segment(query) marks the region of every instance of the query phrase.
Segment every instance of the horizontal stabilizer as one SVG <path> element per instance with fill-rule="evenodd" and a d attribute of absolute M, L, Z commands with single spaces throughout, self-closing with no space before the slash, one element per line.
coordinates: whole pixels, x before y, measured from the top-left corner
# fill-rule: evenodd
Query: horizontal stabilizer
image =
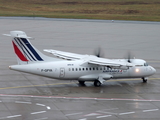
<path fill-rule="evenodd" d="M 21 31 L 11 31 L 10 34 L 3 34 L 3 35 L 15 38 L 15 37 L 18 38 L 22 38 L 31 39 L 33 37 L 28 37 L 25 32 Z"/>
<path fill-rule="evenodd" d="M 2 34 L 5 36 L 9 36 L 10 37 L 12 35 L 8 34 Z"/>

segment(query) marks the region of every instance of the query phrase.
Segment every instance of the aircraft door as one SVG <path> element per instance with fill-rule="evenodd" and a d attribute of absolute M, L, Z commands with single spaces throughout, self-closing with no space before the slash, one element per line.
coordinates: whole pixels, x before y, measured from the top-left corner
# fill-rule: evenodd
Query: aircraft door
<path fill-rule="evenodd" d="M 65 75 L 65 69 L 64 68 L 60 68 L 60 76 L 58 77 L 63 78 Z"/>

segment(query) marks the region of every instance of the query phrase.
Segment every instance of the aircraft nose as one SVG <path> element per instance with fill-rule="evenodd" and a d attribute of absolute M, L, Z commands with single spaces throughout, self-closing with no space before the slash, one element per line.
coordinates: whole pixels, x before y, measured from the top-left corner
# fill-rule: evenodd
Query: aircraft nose
<path fill-rule="evenodd" d="M 154 75 L 156 73 L 156 69 L 152 67 L 151 68 Z"/>
<path fill-rule="evenodd" d="M 153 69 L 154 73 L 156 73 L 156 69 L 154 67 Z"/>

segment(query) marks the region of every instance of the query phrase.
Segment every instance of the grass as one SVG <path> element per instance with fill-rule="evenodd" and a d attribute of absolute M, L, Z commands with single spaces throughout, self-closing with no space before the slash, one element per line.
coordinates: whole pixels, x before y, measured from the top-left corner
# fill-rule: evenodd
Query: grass
<path fill-rule="evenodd" d="M 160 0 L 0 0 L 0 16 L 20 16 L 39 17 L 60 18 L 65 18 L 86 19 L 102 19 L 113 20 L 111 19 L 118 20 L 129 20 L 150 21 L 160 21 Z"/>

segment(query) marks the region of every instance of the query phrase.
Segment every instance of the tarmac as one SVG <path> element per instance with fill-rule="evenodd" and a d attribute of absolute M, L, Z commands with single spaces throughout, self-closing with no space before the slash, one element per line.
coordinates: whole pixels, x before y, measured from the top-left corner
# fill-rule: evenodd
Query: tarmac
<path fill-rule="evenodd" d="M 159 35 L 160 27 L 160 22 L 123 21 L 109 20 L 92 20 L 60 19 L 38 18 L 16 17 L 1 17 L 0 20 L 0 96 L 0 119 L 7 120 L 95 120 L 93 119 L 104 120 L 108 119 L 113 120 L 159 120 L 160 118 L 160 58 L 159 54 L 160 50 L 160 33 Z M 51 56 L 50 54 L 43 52 L 43 49 L 53 49 L 82 54 L 94 54 L 94 50 L 99 47 L 103 49 L 106 58 L 114 59 L 115 58 L 126 58 L 128 51 L 131 51 L 132 55 L 137 58 L 143 59 L 157 70 L 156 74 L 150 77 L 147 83 L 143 83 L 141 79 L 120 79 L 107 81 L 100 87 L 94 87 L 93 82 L 86 82 L 86 86 L 80 86 L 77 81 L 67 81 L 52 79 L 34 75 L 13 71 L 8 68 L 9 65 L 17 64 L 16 56 L 15 56 L 11 42 L 11 38 L 2 35 L 14 30 L 23 30 L 28 36 L 32 37 L 31 42 L 32 44 L 46 55 Z"/>

